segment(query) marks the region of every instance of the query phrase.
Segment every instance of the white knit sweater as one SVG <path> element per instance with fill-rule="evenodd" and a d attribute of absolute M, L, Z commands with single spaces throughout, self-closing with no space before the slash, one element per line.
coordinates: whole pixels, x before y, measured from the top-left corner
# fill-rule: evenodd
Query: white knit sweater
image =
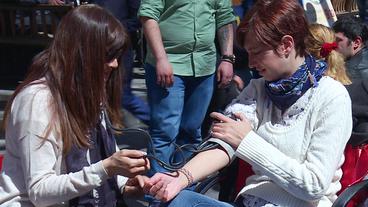
<path fill-rule="evenodd" d="M 351 101 L 345 87 L 338 82 L 328 77 L 323 77 L 319 82 L 319 86 L 308 90 L 295 104 L 282 114 L 280 110 L 272 104 L 265 92 L 264 79 L 252 80 L 248 87 L 232 103 L 243 103 L 256 100 L 256 109 L 258 124 L 243 140 L 236 150 L 235 155 L 251 164 L 255 174 L 246 180 L 246 185 L 239 194 L 250 194 L 284 207 L 305 207 L 313 206 L 324 207 L 331 206 L 333 201 L 337 198 L 336 194 L 341 187 L 339 181 L 342 175 L 341 166 L 344 160 L 343 153 L 346 144 L 350 136 L 352 128 Z M 228 151 L 231 158 L 233 152 Z"/>
<path fill-rule="evenodd" d="M 84 168 L 78 172 L 66 174 L 65 162 L 62 153 L 62 143 L 61 139 L 54 130 L 45 142 L 41 137 L 49 122 L 51 115 L 49 108 L 51 94 L 49 90 L 45 85 L 37 84 L 28 87 L 19 93 L 13 102 L 6 132 L 6 152 L 4 157 L 3 168 L 0 177 L 0 206 L 22 207 L 29 206 L 35 206 L 40 207 L 54 205 L 62 205 L 70 199 L 86 193 L 101 185 L 108 177 L 101 161 Z M 121 189 L 126 182 L 127 178 L 118 175 L 118 185 Z"/>

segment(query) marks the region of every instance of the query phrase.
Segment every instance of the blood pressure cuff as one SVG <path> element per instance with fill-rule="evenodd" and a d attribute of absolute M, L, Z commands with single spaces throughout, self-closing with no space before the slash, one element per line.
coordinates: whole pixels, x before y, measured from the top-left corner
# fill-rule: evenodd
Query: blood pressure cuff
<path fill-rule="evenodd" d="M 235 154 L 235 150 L 233 149 L 231 145 L 225 142 L 224 141 L 217 138 L 209 138 L 209 139 L 202 143 L 198 148 L 200 150 L 207 150 L 221 147 L 227 154 L 229 158 L 230 162 L 228 163 L 230 163 L 236 158 Z"/>

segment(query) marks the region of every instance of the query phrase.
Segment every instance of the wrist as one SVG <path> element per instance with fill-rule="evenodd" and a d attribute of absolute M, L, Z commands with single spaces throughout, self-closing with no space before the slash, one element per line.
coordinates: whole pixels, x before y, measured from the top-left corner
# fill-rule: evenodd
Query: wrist
<path fill-rule="evenodd" d="M 193 174 L 192 176 L 191 172 L 184 168 L 182 168 L 178 170 L 179 176 L 179 177 L 183 178 L 179 180 L 181 180 L 184 181 L 180 183 L 182 183 L 182 188 L 184 188 L 192 185 L 194 181 Z"/>
<path fill-rule="evenodd" d="M 156 61 L 168 61 L 168 58 L 166 54 L 162 54 L 160 55 L 155 57 L 156 59 Z"/>
<path fill-rule="evenodd" d="M 102 159 L 102 164 L 105 171 L 109 177 L 113 176 L 114 174 L 112 168 L 111 161 L 110 157 L 108 158 L 107 158 L 103 160 Z"/>

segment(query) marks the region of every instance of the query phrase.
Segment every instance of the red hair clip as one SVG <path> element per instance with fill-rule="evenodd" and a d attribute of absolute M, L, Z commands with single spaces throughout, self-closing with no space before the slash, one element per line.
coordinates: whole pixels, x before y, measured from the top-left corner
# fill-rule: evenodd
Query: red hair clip
<path fill-rule="evenodd" d="M 321 57 L 325 58 L 326 57 L 330 54 L 331 51 L 336 49 L 337 47 L 337 43 L 335 42 L 331 42 L 333 43 L 323 43 L 322 47 L 321 48 L 320 53 Z"/>

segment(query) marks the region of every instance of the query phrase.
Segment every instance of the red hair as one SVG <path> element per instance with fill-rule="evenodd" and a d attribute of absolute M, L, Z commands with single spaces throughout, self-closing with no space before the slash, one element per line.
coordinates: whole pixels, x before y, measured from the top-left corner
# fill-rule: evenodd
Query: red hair
<path fill-rule="evenodd" d="M 244 46 L 246 36 L 249 32 L 254 38 L 257 41 L 276 50 L 281 41 L 282 37 L 288 34 L 294 38 L 296 54 L 304 57 L 306 48 L 304 41 L 305 37 L 309 34 L 307 21 L 304 15 L 304 10 L 296 0 L 258 0 L 254 6 L 250 9 L 243 20 L 240 24 L 237 30 L 237 37 L 238 43 L 242 46 Z"/>

